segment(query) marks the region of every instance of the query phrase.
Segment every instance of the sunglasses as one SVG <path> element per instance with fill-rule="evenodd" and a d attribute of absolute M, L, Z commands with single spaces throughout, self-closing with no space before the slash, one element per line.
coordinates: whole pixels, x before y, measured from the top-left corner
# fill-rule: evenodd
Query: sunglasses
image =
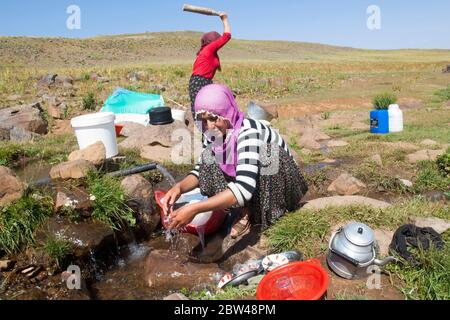
<path fill-rule="evenodd" d="M 208 115 L 206 116 L 201 114 L 197 114 L 196 117 L 196 121 L 200 121 L 204 122 L 208 121 L 214 123 L 218 121 L 219 117 L 214 115 Z"/>

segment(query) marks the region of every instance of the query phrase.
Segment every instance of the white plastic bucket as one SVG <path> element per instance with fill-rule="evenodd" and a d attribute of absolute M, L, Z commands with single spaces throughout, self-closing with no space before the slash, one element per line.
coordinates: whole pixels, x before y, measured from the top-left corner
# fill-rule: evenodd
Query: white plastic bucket
<path fill-rule="evenodd" d="M 105 112 L 103 113 L 98 113 L 85 115 L 74 118 L 71 121 L 71 125 L 75 132 L 80 150 L 83 149 L 99 141 L 100 141 L 105 145 L 106 151 L 106 158 L 110 158 L 116 156 L 118 153 L 118 149 L 116 137 L 114 121 L 115 121 L 115 113 Z"/>
<path fill-rule="evenodd" d="M 174 120 L 182 121 L 184 123 L 186 119 L 186 111 L 178 109 L 171 109 L 172 116 Z"/>

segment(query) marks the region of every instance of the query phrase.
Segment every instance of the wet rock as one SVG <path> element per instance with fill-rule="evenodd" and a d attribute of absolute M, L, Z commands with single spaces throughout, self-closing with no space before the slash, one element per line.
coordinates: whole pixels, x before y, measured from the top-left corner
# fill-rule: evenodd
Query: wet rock
<path fill-rule="evenodd" d="M 61 212 L 66 207 L 71 207 L 83 217 L 90 217 L 92 205 L 91 196 L 86 192 L 82 189 L 78 187 L 66 186 L 57 186 L 57 191 L 55 200 L 55 204 L 54 208 L 56 212 Z"/>
<path fill-rule="evenodd" d="M 15 127 L 23 129 L 27 131 L 39 134 L 46 134 L 47 132 L 48 124 L 44 117 L 43 111 L 41 107 L 40 103 L 35 103 L 28 105 L 23 105 L 4 109 L 0 110 L 0 122 L 4 128 L 11 128 Z"/>
<path fill-rule="evenodd" d="M 172 124 L 157 126 L 152 125 L 147 127 L 134 127 L 132 131 L 130 136 L 119 144 L 120 147 L 126 149 L 139 149 L 144 146 L 154 144 L 152 143 L 159 144 L 166 147 L 171 147 L 179 143 L 179 138 L 187 135 L 191 135 L 190 131 L 186 128 L 185 124 L 179 121 L 174 121 Z M 174 135 L 174 138 L 171 137 Z"/>
<path fill-rule="evenodd" d="M 375 155 L 370 158 L 371 161 L 375 162 L 378 166 L 382 167 L 383 165 L 382 159 L 380 155 L 378 154 Z"/>
<path fill-rule="evenodd" d="M 348 145 L 348 143 L 342 140 L 330 140 L 329 142 L 328 140 L 327 146 L 330 147 L 343 147 Z"/>
<path fill-rule="evenodd" d="M 99 141 L 81 150 L 77 150 L 71 153 L 68 158 L 69 161 L 82 160 L 86 160 L 90 162 L 96 166 L 99 166 L 103 164 L 106 158 L 106 149 L 104 145 L 101 141 Z"/>
<path fill-rule="evenodd" d="M 356 194 L 365 189 L 366 189 L 366 185 L 362 182 L 356 178 L 346 173 L 340 175 L 336 180 L 331 183 L 327 190 L 330 192 L 336 193 L 340 195 L 352 195 Z"/>
<path fill-rule="evenodd" d="M 375 208 L 386 208 L 390 206 L 390 204 L 386 202 L 381 201 L 374 199 L 361 196 L 334 196 L 332 197 L 320 198 L 309 201 L 302 207 L 302 210 L 309 210 L 307 209 L 318 210 L 323 209 L 327 207 L 333 207 L 355 205 L 360 205 L 371 206 Z"/>
<path fill-rule="evenodd" d="M 146 235 L 150 235 L 157 227 L 160 221 L 160 215 L 158 210 L 156 210 L 156 206 L 154 198 L 153 188 L 150 182 L 140 175 L 136 174 L 125 178 L 122 180 L 121 185 L 128 199 L 127 203 L 137 215 L 137 225 L 144 231 Z"/>
<path fill-rule="evenodd" d="M 444 149 L 440 150 L 420 150 L 412 154 L 407 155 L 406 158 L 409 163 L 414 163 L 412 164 L 422 161 L 427 161 L 427 160 L 431 161 L 435 161 L 438 157 L 446 152 L 446 151 L 447 150 Z"/>
<path fill-rule="evenodd" d="M 184 294 L 180 293 L 176 293 L 172 294 L 162 299 L 165 300 L 171 300 L 175 301 L 180 300 L 189 300 Z"/>
<path fill-rule="evenodd" d="M 16 262 L 12 260 L 0 260 L 0 272 L 10 271 L 14 266 Z"/>
<path fill-rule="evenodd" d="M 167 162 L 171 162 L 172 160 L 172 148 L 163 146 L 158 144 L 154 144 L 156 145 L 144 146 L 141 148 L 140 157 L 144 159 L 162 163 Z"/>
<path fill-rule="evenodd" d="M 95 167 L 90 161 L 79 159 L 81 160 L 70 161 L 59 164 L 51 168 L 49 175 L 53 180 L 60 179 L 78 179 L 86 177 L 89 171 L 95 169 Z"/>
<path fill-rule="evenodd" d="M 426 139 L 422 141 L 421 140 L 420 144 L 426 146 L 432 146 L 437 145 L 437 142 L 433 140 L 429 139 Z"/>
<path fill-rule="evenodd" d="M 48 219 L 36 232 L 36 239 L 38 243 L 45 244 L 49 236 L 59 239 L 64 239 L 68 241 L 72 244 L 74 256 L 79 259 L 85 259 L 91 254 L 116 247 L 113 229 L 102 223 L 94 221 L 83 221 L 76 223 L 71 223 L 67 217 L 54 216 Z"/>
<path fill-rule="evenodd" d="M 200 264 L 189 262 L 187 257 L 175 255 L 167 251 L 159 250 L 155 250 L 150 253 L 145 262 L 145 281 L 152 290 L 162 290 L 166 291 L 175 290 L 179 290 L 183 288 L 190 288 L 196 290 L 200 290 L 209 287 L 217 285 L 217 278 L 223 273 L 217 264 Z"/>
<path fill-rule="evenodd" d="M 428 201 L 435 202 L 445 201 L 446 199 L 446 197 L 444 193 L 440 191 L 430 191 L 423 194 L 423 195 Z"/>
<path fill-rule="evenodd" d="M 5 206 L 21 198 L 26 187 L 24 183 L 20 181 L 12 170 L 4 166 L 0 166 L 0 207 Z"/>
<path fill-rule="evenodd" d="M 435 231 L 441 234 L 445 232 L 449 229 L 450 229 L 450 221 L 433 217 L 412 217 L 411 219 L 411 223 L 417 226 L 422 228 L 429 227 L 433 228 Z"/>

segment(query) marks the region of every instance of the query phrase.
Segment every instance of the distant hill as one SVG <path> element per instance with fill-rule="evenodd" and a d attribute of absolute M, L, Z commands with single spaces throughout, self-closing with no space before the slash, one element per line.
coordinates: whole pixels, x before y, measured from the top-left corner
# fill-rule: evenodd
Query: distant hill
<path fill-rule="evenodd" d="M 50 38 L 22 37 L 0 37 L 0 66 L 70 67 L 133 64 L 166 63 L 171 62 L 192 63 L 199 46 L 199 40 L 202 34 L 198 32 L 183 31 L 181 32 L 168 32 L 106 36 L 102 36 L 86 39 Z M 312 61 L 335 60 L 361 61 L 396 60 L 420 62 L 435 61 L 448 61 L 450 56 L 450 50 L 396 50 L 386 51 L 357 49 L 310 43 L 279 41 L 254 41 L 234 39 L 224 48 L 221 54 L 223 60 L 242 61 L 254 60 L 269 61 Z"/>

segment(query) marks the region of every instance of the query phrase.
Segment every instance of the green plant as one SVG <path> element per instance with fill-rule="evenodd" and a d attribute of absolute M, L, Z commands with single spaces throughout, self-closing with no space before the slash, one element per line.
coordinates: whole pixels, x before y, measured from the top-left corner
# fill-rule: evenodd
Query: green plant
<path fill-rule="evenodd" d="M 374 161 L 366 160 L 353 170 L 353 173 L 356 178 L 360 179 L 367 184 L 370 188 L 375 189 L 382 188 L 389 191 L 401 193 L 405 193 L 409 191 L 408 187 L 401 183 L 399 179 L 380 169 L 378 165 Z"/>
<path fill-rule="evenodd" d="M 321 114 L 321 118 L 324 120 L 326 120 L 330 118 L 331 116 L 331 112 L 325 112 Z"/>
<path fill-rule="evenodd" d="M 94 93 L 90 92 L 83 98 L 82 105 L 83 110 L 88 110 L 92 111 L 96 109 L 96 104 L 97 104 Z"/>
<path fill-rule="evenodd" d="M 45 221 L 45 219 L 53 213 L 52 200 L 50 196 L 42 196 L 38 194 L 27 195 L 0 210 L 0 252 L 4 251 L 8 253 L 15 253 L 20 251 L 25 246 L 34 243 L 34 230 Z"/>
<path fill-rule="evenodd" d="M 448 85 L 447 88 L 436 91 L 434 94 L 438 101 L 438 102 L 442 102 L 449 101 L 450 99 L 450 85 Z"/>
<path fill-rule="evenodd" d="M 443 175 L 438 164 L 432 161 L 423 161 L 418 164 L 419 168 L 416 176 L 416 180 L 414 186 L 415 191 L 420 193 L 421 192 L 437 190 L 443 191 L 447 191 L 450 184 L 450 176 L 446 175 Z"/>
<path fill-rule="evenodd" d="M 438 167 L 442 175 L 450 178 L 450 148 L 448 148 L 446 153 L 438 157 L 436 161 Z"/>
<path fill-rule="evenodd" d="M 195 291 L 190 290 L 186 288 L 181 288 L 180 292 L 190 299 L 193 300 L 237 300 L 256 296 L 256 289 L 252 289 L 239 287 L 227 287 L 227 288 L 213 292 L 209 290 Z"/>
<path fill-rule="evenodd" d="M 125 202 L 125 195 L 121 187 L 120 181 L 116 178 L 107 176 L 102 176 L 96 172 L 89 172 L 87 179 L 87 191 L 94 196 L 92 217 L 95 219 L 107 224 L 112 228 L 116 230 L 121 229 L 126 224 L 133 226 L 137 223 L 132 210 Z"/>
<path fill-rule="evenodd" d="M 402 260 L 400 264 L 392 264 L 388 266 L 388 270 L 395 273 L 402 281 L 401 290 L 407 299 L 416 300 L 450 300 L 450 244 L 447 239 L 443 250 L 438 250 L 432 247 L 427 251 L 421 249 L 417 250 L 418 266 L 413 266 Z"/>
<path fill-rule="evenodd" d="M 374 107 L 378 110 L 387 110 L 388 108 L 391 104 L 395 104 L 397 102 L 397 98 L 394 94 L 386 92 L 386 93 L 379 94 L 374 97 L 373 102 Z"/>
<path fill-rule="evenodd" d="M 72 247 L 71 243 L 67 240 L 58 238 L 52 235 L 48 237 L 46 242 L 43 247 L 44 251 L 54 264 L 60 269 L 65 259 L 68 255 L 72 253 Z"/>

